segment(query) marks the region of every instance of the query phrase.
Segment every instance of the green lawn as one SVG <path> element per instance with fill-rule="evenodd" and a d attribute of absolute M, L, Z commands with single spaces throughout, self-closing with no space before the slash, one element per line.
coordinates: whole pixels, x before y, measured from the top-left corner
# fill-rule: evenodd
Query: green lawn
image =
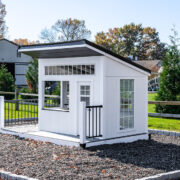
<path fill-rule="evenodd" d="M 148 107 L 148 112 L 151 113 L 155 113 L 155 105 L 153 104 L 149 104 Z M 151 101 L 155 101 L 155 99 L 156 93 L 152 93 L 154 94 L 148 94 L 148 100 Z"/>
<path fill-rule="evenodd" d="M 180 132 L 180 118 L 179 120 L 177 119 L 172 119 L 156 117 L 148 117 L 148 125 L 149 129 L 155 129 L 164 130 L 175 131 Z M 148 107 L 148 112 L 155 113 L 155 105 L 151 104 L 149 104 Z M 156 94 L 149 94 L 148 96 L 148 100 L 151 101 L 155 101 L 155 98 Z"/>
<path fill-rule="evenodd" d="M 179 120 L 177 119 L 167 119 L 163 118 L 149 117 L 148 120 L 148 125 L 149 129 L 155 129 L 164 130 L 175 131 L 180 132 L 180 118 Z"/>
<path fill-rule="evenodd" d="M 155 99 L 156 93 L 152 93 L 151 95 L 149 92 L 148 96 L 148 100 L 151 101 L 155 101 Z"/>

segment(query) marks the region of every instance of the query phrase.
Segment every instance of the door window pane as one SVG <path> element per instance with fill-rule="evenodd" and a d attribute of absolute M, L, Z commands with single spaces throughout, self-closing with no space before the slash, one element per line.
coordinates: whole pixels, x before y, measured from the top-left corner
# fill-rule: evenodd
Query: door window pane
<path fill-rule="evenodd" d="M 90 104 L 90 86 L 88 85 L 81 85 L 80 88 L 80 101 L 82 102 L 86 102 L 86 106 L 89 106 Z"/>

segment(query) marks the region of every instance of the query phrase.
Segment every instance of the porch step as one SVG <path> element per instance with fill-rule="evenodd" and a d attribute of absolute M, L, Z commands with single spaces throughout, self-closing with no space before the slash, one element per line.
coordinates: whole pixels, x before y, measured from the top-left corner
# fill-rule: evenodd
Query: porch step
<path fill-rule="evenodd" d="M 79 143 L 80 141 L 78 137 L 67 135 L 58 134 L 49 132 L 42 131 L 38 131 L 36 132 L 28 133 L 31 135 L 43 137 L 56 139 L 59 140 L 59 139 L 61 140 L 75 142 Z"/>
<path fill-rule="evenodd" d="M 53 143 L 59 145 L 72 146 L 79 147 L 80 143 L 80 141 L 78 137 L 71 136 L 67 135 L 58 134 L 49 132 L 42 131 L 26 132 L 22 132 L 14 131 L 7 128 L 5 128 L 0 130 L 0 133 L 9 134 L 18 136 L 22 138 L 27 138 L 35 140 L 44 142 L 48 142 Z"/>

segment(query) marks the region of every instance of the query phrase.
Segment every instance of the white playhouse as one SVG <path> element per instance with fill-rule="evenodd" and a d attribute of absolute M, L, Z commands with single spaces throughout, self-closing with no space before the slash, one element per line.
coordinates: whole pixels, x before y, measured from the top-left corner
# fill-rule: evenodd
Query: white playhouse
<path fill-rule="evenodd" d="M 43 44 L 27 46 L 23 46 L 19 48 L 19 52 L 29 55 L 39 60 L 39 118 L 38 127 L 39 131 L 50 132 L 79 139 L 78 144 L 86 147 L 103 144 L 109 144 L 121 142 L 130 142 L 141 139 L 148 139 L 148 75 L 150 75 L 150 71 L 128 59 L 120 56 L 87 40 L 80 40 L 76 41 L 48 44 Z M 46 94 L 50 94 L 51 98 L 46 97 Z"/>

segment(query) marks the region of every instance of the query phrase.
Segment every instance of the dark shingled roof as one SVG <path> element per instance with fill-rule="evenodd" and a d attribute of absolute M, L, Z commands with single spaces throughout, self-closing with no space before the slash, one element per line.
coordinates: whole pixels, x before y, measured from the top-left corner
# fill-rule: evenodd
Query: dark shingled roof
<path fill-rule="evenodd" d="M 136 63 L 150 70 L 152 71 L 150 72 L 158 72 L 161 67 L 162 62 L 160 61 L 162 60 L 138 60 L 140 61 L 135 61 L 135 63 Z"/>
<path fill-rule="evenodd" d="M 50 58 L 55 57 L 53 58 L 60 57 L 76 57 L 95 56 L 102 56 L 103 54 L 94 50 L 90 49 L 86 47 L 81 47 L 73 48 L 73 50 L 70 48 L 58 49 L 54 49 L 53 48 L 67 46 L 84 45 L 86 44 L 94 48 L 110 55 L 118 59 L 138 68 L 149 73 L 151 73 L 152 72 L 148 69 L 138 64 L 133 61 L 119 55 L 103 47 L 96 44 L 85 39 L 81 39 L 83 40 L 70 41 L 64 42 L 50 43 L 38 44 L 22 46 L 19 47 L 19 51 L 20 53 L 22 49 L 24 51 L 22 52 L 33 57 L 40 58 Z M 50 50 L 40 50 L 41 47 L 42 48 L 47 48 L 50 47 L 53 49 Z M 33 49 L 38 48 L 39 50 L 35 50 Z M 31 50 L 32 48 L 32 52 Z"/>

